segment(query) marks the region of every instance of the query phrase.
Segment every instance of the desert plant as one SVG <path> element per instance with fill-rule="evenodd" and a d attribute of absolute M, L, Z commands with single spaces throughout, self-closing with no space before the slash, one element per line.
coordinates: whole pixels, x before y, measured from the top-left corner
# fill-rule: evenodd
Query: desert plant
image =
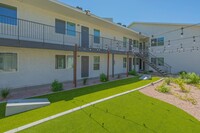
<path fill-rule="evenodd" d="M 86 85 L 88 80 L 88 78 L 84 78 L 83 81 L 83 85 Z"/>
<path fill-rule="evenodd" d="M 130 75 L 137 76 L 138 75 L 136 71 L 134 70 L 131 71 L 130 70 L 128 74 Z"/>
<path fill-rule="evenodd" d="M 184 80 L 179 78 L 177 80 L 176 78 L 176 82 L 175 80 L 176 84 L 178 84 L 180 88 L 182 91 L 183 92 L 189 93 L 187 92 L 191 91 L 185 87 Z"/>
<path fill-rule="evenodd" d="M 103 73 L 101 74 L 100 75 L 100 81 L 103 82 L 107 82 L 108 80 L 107 76 Z"/>
<path fill-rule="evenodd" d="M 168 85 L 170 85 L 171 81 L 171 79 L 169 78 L 165 78 L 165 83 Z"/>
<path fill-rule="evenodd" d="M 1 89 L 1 96 L 4 100 L 10 93 L 10 89 L 6 88 L 2 88 L 4 89 Z"/>
<path fill-rule="evenodd" d="M 182 71 L 180 72 L 179 73 L 179 77 L 182 79 L 187 79 L 187 72 L 183 71 Z"/>
<path fill-rule="evenodd" d="M 51 85 L 51 89 L 54 93 L 55 92 L 63 90 L 63 83 L 61 83 L 56 80 L 55 79 Z"/>
<path fill-rule="evenodd" d="M 199 84 L 200 83 L 200 79 L 199 75 L 198 75 L 194 73 L 188 73 L 186 77 L 187 77 L 185 80 L 186 83 L 191 84 Z"/>
<path fill-rule="evenodd" d="M 170 92 L 171 89 L 167 86 L 165 85 L 167 84 L 162 84 L 162 85 L 157 87 L 156 89 L 157 91 L 162 93 L 166 93 Z"/>

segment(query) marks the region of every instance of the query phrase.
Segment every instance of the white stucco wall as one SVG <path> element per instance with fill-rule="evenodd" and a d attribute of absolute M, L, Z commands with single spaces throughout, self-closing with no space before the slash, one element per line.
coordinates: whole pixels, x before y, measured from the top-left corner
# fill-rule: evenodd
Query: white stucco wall
<path fill-rule="evenodd" d="M 172 68 L 172 73 L 177 73 L 181 71 L 195 72 L 199 74 L 200 74 L 200 65 L 199 60 L 200 54 L 200 50 L 197 50 L 197 47 L 200 48 L 200 38 L 198 37 L 195 38 L 196 42 L 194 45 L 193 40 L 193 38 L 175 41 L 171 41 L 169 46 L 168 44 L 168 40 L 181 39 L 181 30 L 180 30 L 166 34 L 155 36 L 155 38 L 162 37 L 164 37 L 165 41 L 164 46 L 159 46 L 153 47 L 152 46 L 150 50 L 152 54 L 158 57 L 164 57 L 165 63 L 169 64 Z M 172 30 L 178 29 L 182 27 L 185 27 L 185 25 L 175 25 L 155 24 L 135 24 L 130 27 L 130 28 L 143 33 L 151 37 L 151 35 L 155 35 L 166 32 Z M 184 36 L 183 34 L 183 38 L 191 37 L 200 35 L 200 27 L 198 26 L 194 26 L 196 27 L 191 27 L 183 30 Z M 184 53 L 182 49 L 180 52 L 177 52 L 177 48 L 181 48 L 181 43 L 185 51 Z M 166 50 L 164 53 L 163 51 L 165 46 Z M 194 46 L 195 50 L 188 50 L 193 48 Z M 171 51 L 170 53 L 168 52 Z"/>

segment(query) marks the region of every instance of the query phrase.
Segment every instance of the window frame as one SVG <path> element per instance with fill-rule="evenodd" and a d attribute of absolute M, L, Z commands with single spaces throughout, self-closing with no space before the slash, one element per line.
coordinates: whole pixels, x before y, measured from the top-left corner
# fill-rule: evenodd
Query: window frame
<path fill-rule="evenodd" d="M 65 30 L 66 26 L 66 22 L 64 20 L 58 19 L 56 17 L 55 22 L 55 33 L 60 34 L 66 34 L 66 28 Z M 62 24 L 62 25 L 61 26 L 61 24 Z M 61 27 L 62 27 L 62 28 L 61 29 Z"/>
<path fill-rule="evenodd" d="M 64 55 L 55 55 L 55 69 L 58 70 L 66 69 L 66 56 Z M 64 57 L 64 67 L 62 68 L 59 67 L 59 61 L 58 63 L 59 60 L 57 59 L 62 57 Z"/>
<path fill-rule="evenodd" d="M 100 70 L 100 56 L 94 56 L 93 59 L 93 70 L 97 71 Z M 95 58 L 98 58 L 98 62 L 95 62 Z M 96 69 L 95 70 L 95 65 L 98 65 L 98 68 Z"/>
<path fill-rule="evenodd" d="M 127 37 L 123 37 L 123 47 L 126 48 L 128 43 L 128 38 Z"/>
<path fill-rule="evenodd" d="M 164 57 L 161 57 L 157 58 L 157 65 L 160 66 L 164 66 Z M 161 62 L 161 63 L 160 64 L 160 62 Z"/>
<path fill-rule="evenodd" d="M 164 46 L 164 37 L 159 37 L 161 38 L 157 38 L 157 46 Z"/>
<path fill-rule="evenodd" d="M 123 68 L 127 68 L 127 58 L 125 56 L 123 59 Z"/>
<path fill-rule="evenodd" d="M 16 70 L 14 71 L 10 71 L 0 70 L 0 73 L 14 73 L 19 72 L 19 54 L 18 53 L 6 52 L 0 52 L 0 54 L 16 54 Z"/>
<path fill-rule="evenodd" d="M 69 69 L 73 69 L 74 67 L 74 56 L 72 55 L 67 55 L 67 64 L 66 68 Z M 69 66 L 69 62 L 68 64 L 69 58 L 72 58 L 72 66 Z"/>
<path fill-rule="evenodd" d="M 4 13 L 0 14 L 0 15 L 2 19 L 2 21 L 0 18 L 0 23 L 12 25 L 16 26 L 17 24 L 17 15 L 18 17 L 17 13 L 18 15 L 17 7 L 12 6 L 0 3 L 0 8 L 5 8 L 7 10 L 13 11 L 15 12 L 13 12 L 14 14 L 14 16 L 12 16 L 13 14 L 11 15 L 7 13 L 9 12 L 7 11 L 6 12 L 6 14 L 2 14 Z"/>
<path fill-rule="evenodd" d="M 99 44 L 100 44 L 101 31 L 97 29 L 94 29 L 93 33 L 94 31 L 94 43 Z M 98 35 L 95 35 L 95 33 L 97 33 L 98 31 Z"/>
<path fill-rule="evenodd" d="M 65 33 L 69 36 L 76 36 L 76 24 L 72 22 L 67 22 L 66 25 L 67 33 Z M 74 26 L 73 29 L 71 29 L 68 27 L 73 25 Z"/>

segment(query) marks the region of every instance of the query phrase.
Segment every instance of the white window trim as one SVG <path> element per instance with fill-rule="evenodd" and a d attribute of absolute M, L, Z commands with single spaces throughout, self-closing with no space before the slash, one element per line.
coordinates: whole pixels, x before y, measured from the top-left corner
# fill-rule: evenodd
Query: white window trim
<path fill-rule="evenodd" d="M 15 71 L 1 71 L 0 69 L 0 74 L 5 73 L 18 73 L 19 71 L 19 53 L 17 52 L 1 52 L 0 50 L 0 53 L 5 54 L 17 54 L 17 70 Z"/>

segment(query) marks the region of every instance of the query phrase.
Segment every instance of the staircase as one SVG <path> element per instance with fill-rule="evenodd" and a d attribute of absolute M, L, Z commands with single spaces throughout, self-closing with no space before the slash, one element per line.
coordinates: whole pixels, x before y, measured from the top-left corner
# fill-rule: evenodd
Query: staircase
<path fill-rule="evenodd" d="M 167 64 L 162 62 L 159 60 L 157 60 L 157 63 L 151 62 L 151 58 L 158 58 L 149 52 L 143 51 L 136 52 L 132 51 L 132 54 L 137 57 L 139 58 L 155 70 L 160 74 L 163 76 L 166 76 L 171 73 L 171 66 Z M 157 65 L 159 64 L 164 64 L 161 66 Z"/>

